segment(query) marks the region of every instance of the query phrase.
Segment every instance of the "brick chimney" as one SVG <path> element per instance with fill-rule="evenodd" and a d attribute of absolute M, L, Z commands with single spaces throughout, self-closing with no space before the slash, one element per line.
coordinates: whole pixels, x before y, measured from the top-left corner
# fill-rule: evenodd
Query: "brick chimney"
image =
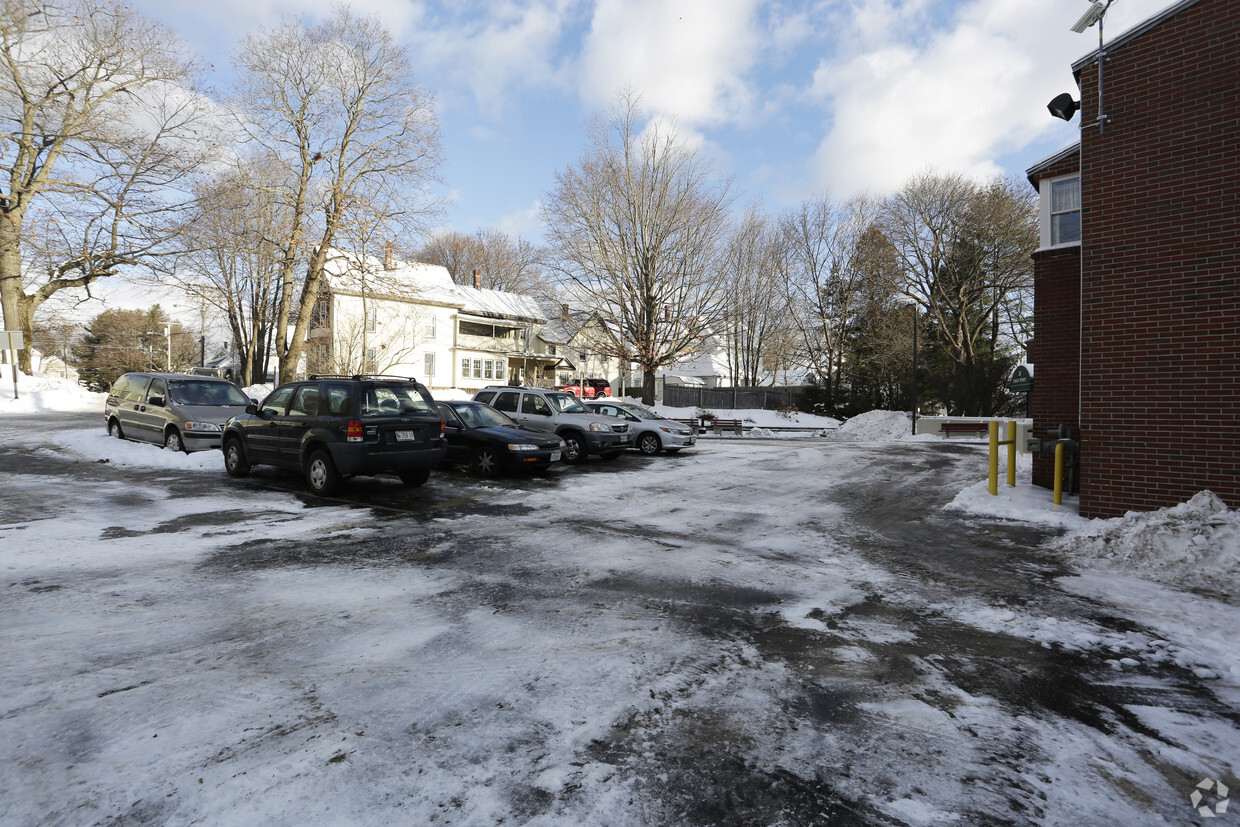
<path fill-rule="evenodd" d="M 475 289 L 482 289 L 480 270 L 475 268 L 473 271 L 473 285 Z"/>
<path fill-rule="evenodd" d="M 393 244 L 389 242 L 383 244 L 384 262 L 383 266 L 385 271 L 390 271 L 394 269 L 393 250 Z"/>

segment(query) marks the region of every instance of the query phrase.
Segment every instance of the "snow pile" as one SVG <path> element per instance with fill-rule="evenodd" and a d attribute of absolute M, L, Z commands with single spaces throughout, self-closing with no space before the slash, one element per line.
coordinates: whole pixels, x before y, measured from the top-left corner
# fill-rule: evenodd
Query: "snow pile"
<path fill-rule="evenodd" d="M 1216 593 L 1233 598 L 1240 593 L 1240 512 L 1231 510 L 1211 491 L 1201 491 L 1185 503 L 1148 513 L 1130 512 L 1123 517 L 1091 521 L 1088 526 L 1052 541 L 1048 546 L 1077 560 L 1090 562 L 1196 592 Z"/>
<path fill-rule="evenodd" d="M 1083 529 L 1092 522 L 1079 516 L 1079 496 L 1064 494 L 1062 506 L 1053 505 L 1053 491 L 1031 485 L 1032 455 L 1027 453 L 1017 453 L 1016 457 L 1018 485 L 1014 487 L 1006 485 L 1006 452 L 1000 451 L 1000 458 L 998 491 L 996 495 L 990 495 L 986 469 L 981 470 L 978 482 L 962 490 L 945 508 L 978 515 L 1051 526 L 1071 530 Z"/>
<path fill-rule="evenodd" d="M 10 374 L 5 373 L 6 379 L 0 383 L 0 414 L 23 414 L 53 412 L 85 412 L 96 411 L 102 414 L 107 394 L 92 392 L 71 381 L 58 376 L 37 373 L 33 376 L 19 373 L 17 381 L 17 398 L 13 399 L 13 386 Z"/>
<path fill-rule="evenodd" d="M 912 418 L 908 412 L 879 410 L 874 410 L 856 416 L 843 423 L 835 433 L 835 438 L 853 441 L 881 441 L 911 437 Z"/>

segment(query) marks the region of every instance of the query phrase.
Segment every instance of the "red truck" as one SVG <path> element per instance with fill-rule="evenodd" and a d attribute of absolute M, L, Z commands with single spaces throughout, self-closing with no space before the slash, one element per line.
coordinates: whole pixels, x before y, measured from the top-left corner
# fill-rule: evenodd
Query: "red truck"
<path fill-rule="evenodd" d="M 611 395 L 611 388 L 609 382 L 602 378 L 587 378 L 578 383 L 574 383 L 556 387 L 555 390 L 563 391 L 584 398 L 593 398 Z"/>

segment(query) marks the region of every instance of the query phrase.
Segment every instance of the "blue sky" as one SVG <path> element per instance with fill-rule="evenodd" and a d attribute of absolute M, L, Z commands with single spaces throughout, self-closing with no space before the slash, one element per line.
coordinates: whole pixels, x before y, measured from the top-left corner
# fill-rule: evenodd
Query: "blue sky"
<path fill-rule="evenodd" d="M 1097 28 L 1078 36 L 1068 29 L 1088 7 L 1088 0 L 823 0 L 814 3 L 773 0 L 460 0 L 456 2 L 358 0 L 353 11 L 378 14 L 408 49 L 420 83 L 435 95 L 443 139 L 445 226 L 467 233 L 489 226 L 539 241 L 539 204 L 553 184 L 554 171 L 576 162 L 584 148 L 583 124 L 610 104 L 626 83 L 638 91 L 646 112 L 675 118 L 681 136 L 709 157 L 720 174 L 733 177 L 742 204 L 757 199 L 774 213 L 812 195 L 888 194 L 912 174 L 930 167 L 976 175 L 1020 174 L 1034 162 L 1077 139 L 1078 123 L 1054 120 L 1044 106 L 1060 91 L 1076 92 L 1069 64 L 1097 46 Z M 137 0 L 133 5 L 177 30 L 196 51 L 216 66 L 214 82 L 227 86 L 229 53 L 241 38 L 293 11 L 315 18 L 328 12 L 332 0 Z M 1105 21 L 1108 40 L 1171 4 L 1172 0 L 1117 0 Z"/>

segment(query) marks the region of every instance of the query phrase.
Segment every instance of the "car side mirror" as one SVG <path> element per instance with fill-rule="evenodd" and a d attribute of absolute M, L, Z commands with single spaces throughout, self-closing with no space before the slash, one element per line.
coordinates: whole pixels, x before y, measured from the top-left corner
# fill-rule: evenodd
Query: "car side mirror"
<path fill-rule="evenodd" d="M 252 415 L 258 415 L 258 410 L 257 403 L 253 403 L 245 406 L 245 413 Z"/>
<path fill-rule="evenodd" d="M 148 405 L 161 407 L 165 406 L 165 398 L 161 396 L 152 396 L 148 398 L 147 403 Z"/>

